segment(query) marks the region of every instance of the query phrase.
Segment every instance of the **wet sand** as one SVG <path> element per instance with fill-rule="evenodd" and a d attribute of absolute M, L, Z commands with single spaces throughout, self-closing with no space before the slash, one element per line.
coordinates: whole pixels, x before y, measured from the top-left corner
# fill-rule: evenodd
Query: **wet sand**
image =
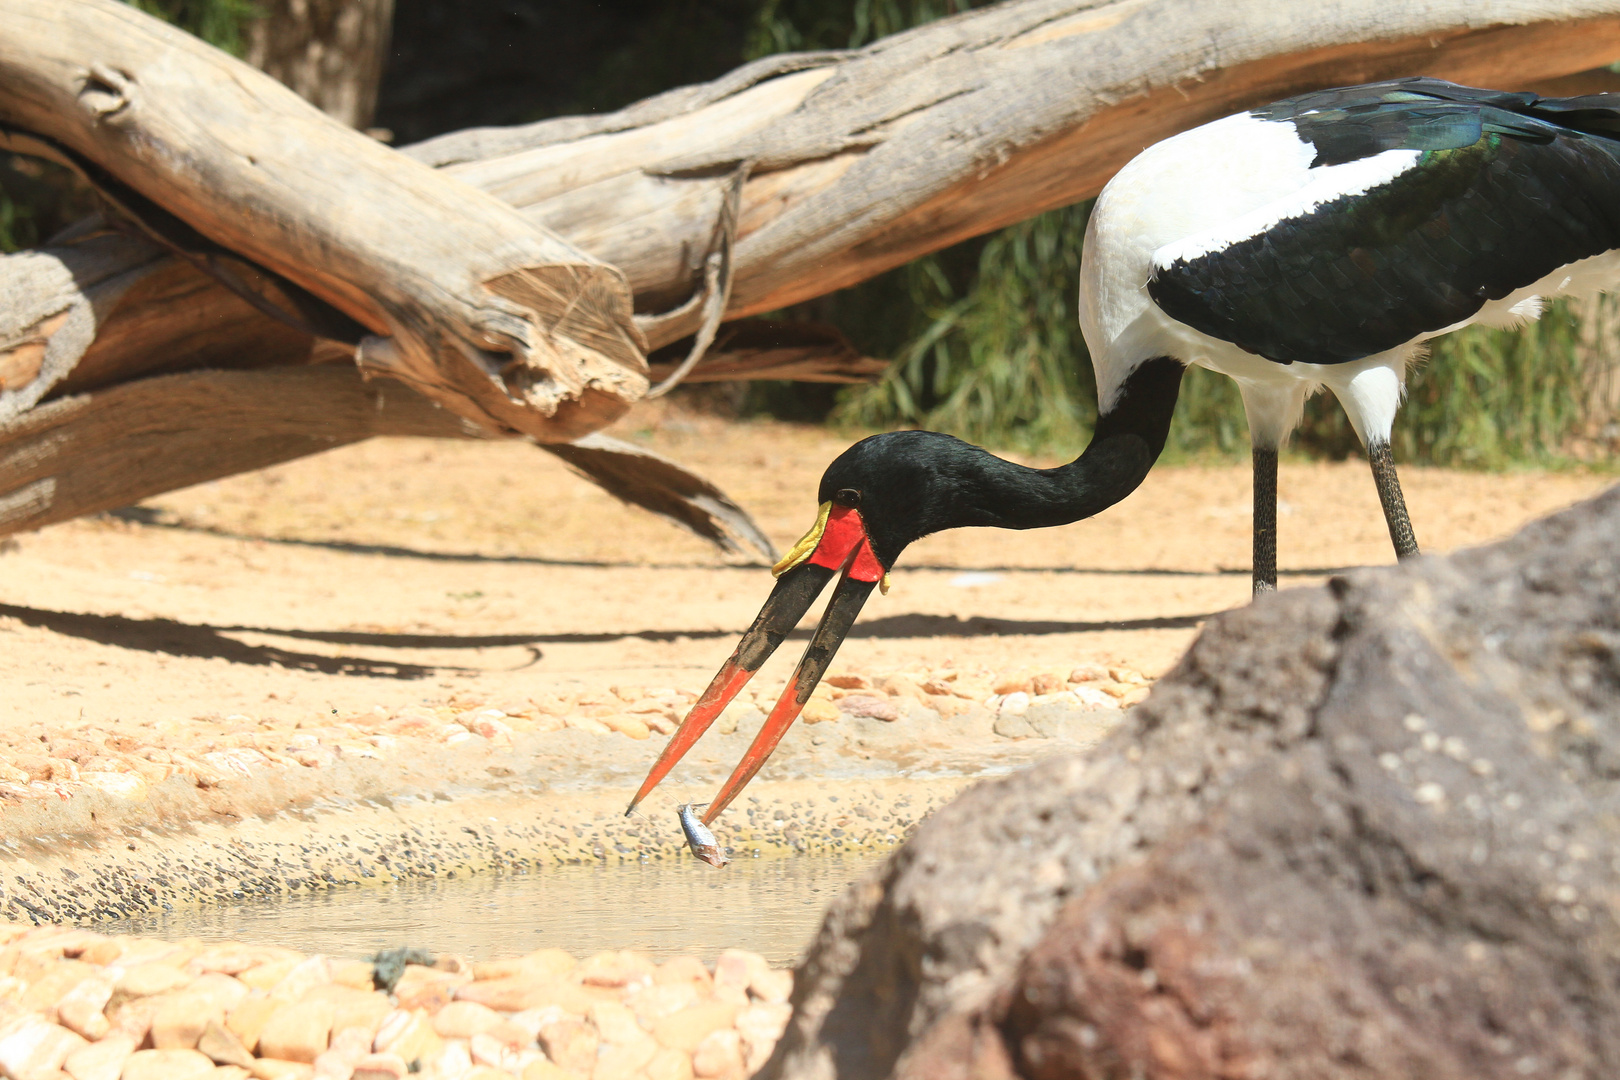
<path fill-rule="evenodd" d="M 341 959 L 367 959 L 379 952 L 404 946 L 486 962 L 546 947 L 563 948 L 580 956 L 624 948 L 639 950 L 661 962 L 682 954 L 710 957 L 729 947 L 761 954 L 773 967 L 794 967 L 818 928 L 825 908 L 856 879 L 883 860 L 887 848 L 854 852 L 797 856 L 739 855 L 724 869 L 702 866 L 692 859 L 607 864 L 595 863 L 486 873 L 468 877 L 404 880 L 360 889 L 301 891 L 271 899 L 251 898 L 177 908 L 94 925 L 103 934 L 284 946 Z"/>

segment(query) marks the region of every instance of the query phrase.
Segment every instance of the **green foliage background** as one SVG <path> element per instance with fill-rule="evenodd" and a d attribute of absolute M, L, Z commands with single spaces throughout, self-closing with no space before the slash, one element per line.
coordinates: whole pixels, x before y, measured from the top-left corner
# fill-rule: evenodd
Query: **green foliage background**
<path fill-rule="evenodd" d="M 861 285 L 796 307 L 782 315 L 834 322 L 868 354 L 894 359 L 887 375 L 874 385 L 843 390 L 804 384 L 750 384 L 742 411 L 835 423 L 861 429 L 914 426 L 946 431 L 994 447 L 1068 457 L 1086 444 L 1095 414 L 1095 388 L 1075 312 L 1080 250 L 1089 205 L 1056 210 L 908 264 Z M 1578 324 L 1567 307 L 1555 306 L 1542 320 L 1515 332 L 1469 329 L 1437 341 L 1430 361 L 1413 376 L 1395 434 L 1397 457 L 1405 461 L 1489 468 L 1565 462 L 1571 435 L 1583 421 L 1584 387 Z M 778 51 L 848 48 L 981 5 L 989 0 L 757 0 L 740 62 Z M 0 157 L 0 249 L 7 252 L 38 243 L 89 206 L 65 171 Z M 1235 386 L 1225 378 L 1196 368 L 1186 376 L 1167 454 L 1172 457 L 1245 454 L 1248 435 Z M 695 78 L 657 35 L 635 34 L 601 59 L 599 75 L 578 88 L 579 98 L 612 109 L 649 90 L 625 71 L 656 71 L 675 86 Z M 244 51 L 246 22 L 256 14 L 252 0 L 128 0 L 236 55 Z M 1357 452 L 1357 443 L 1335 400 L 1320 395 L 1311 402 L 1294 448 L 1310 456 L 1341 457 Z"/>
<path fill-rule="evenodd" d="M 245 24 L 259 13 L 253 0 L 124 0 L 136 8 L 168 22 L 237 57 L 243 56 L 246 48 Z"/>

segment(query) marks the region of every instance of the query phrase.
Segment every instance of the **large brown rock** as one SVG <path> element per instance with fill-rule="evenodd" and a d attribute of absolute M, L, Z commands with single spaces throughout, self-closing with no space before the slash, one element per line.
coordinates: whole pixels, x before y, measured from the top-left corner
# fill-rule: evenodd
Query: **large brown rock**
<path fill-rule="evenodd" d="M 1060 758 L 972 790 L 935 815 L 889 863 L 836 901 L 796 979 L 793 1019 L 760 1080 L 987 1077 L 1184 1080 L 1593 1078 L 1620 1076 L 1620 668 L 1620 488 L 1489 547 L 1346 576 L 1327 587 L 1283 592 L 1216 619 L 1116 737 L 1089 754 Z"/>

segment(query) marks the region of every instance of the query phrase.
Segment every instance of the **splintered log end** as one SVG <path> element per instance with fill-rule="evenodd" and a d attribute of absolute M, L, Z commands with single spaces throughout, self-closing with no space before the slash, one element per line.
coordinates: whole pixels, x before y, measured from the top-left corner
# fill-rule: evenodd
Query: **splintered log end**
<path fill-rule="evenodd" d="M 613 422 L 646 393 L 649 383 L 643 344 L 630 319 L 631 295 L 621 273 L 600 264 L 550 264 L 525 267 L 482 282 L 490 301 L 468 323 L 481 333 L 479 341 L 441 328 L 436 350 L 426 344 L 436 339 L 431 330 L 412 327 L 390 337 L 366 337 L 355 358 L 363 372 L 397 378 L 489 431 L 521 433 L 544 443 L 569 442 Z"/>
<path fill-rule="evenodd" d="M 646 343 L 633 324 L 631 291 L 619 270 L 600 264 L 549 264 L 509 272 L 482 283 L 492 294 L 534 315 L 528 322 L 533 331 L 513 354 L 499 374 L 509 394 L 548 416 L 582 393 L 593 391 L 623 400 L 626 404 L 640 399 L 648 391 L 648 368 L 645 356 Z"/>

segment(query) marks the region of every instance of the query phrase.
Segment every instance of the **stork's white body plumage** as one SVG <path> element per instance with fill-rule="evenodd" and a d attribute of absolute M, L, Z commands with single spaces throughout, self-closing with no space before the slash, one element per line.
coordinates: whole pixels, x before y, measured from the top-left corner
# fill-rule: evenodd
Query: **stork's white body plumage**
<path fill-rule="evenodd" d="M 1097 200 L 1088 228 L 1081 273 L 1080 320 L 1098 381 L 1099 421 L 1129 405 L 1146 365 L 1171 360 L 1220 372 L 1236 380 L 1244 402 L 1255 452 L 1255 588 L 1274 587 L 1276 450 L 1298 423 L 1307 396 L 1325 387 L 1338 398 L 1369 454 L 1393 544 L 1401 557 L 1418 553 L 1389 444 L 1408 370 L 1433 337 L 1470 325 L 1508 326 L 1539 316 L 1548 298 L 1599 294 L 1620 284 L 1620 94 L 1560 99 L 1476 89 L 1430 79 L 1411 79 L 1313 92 L 1207 124 L 1149 147 L 1116 175 Z"/>
<path fill-rule="evenodd" d="M 1360 194 L 1417 166 L 1418 151 L 1391 150 L 1346 164 L 1311 166 L 1317 150 L 1287 121 L 1264 120 L 1244 112 L 1171 137 L 1145 150 L 1114 176 L 1097 200 L 1087 230 L 1079 305 L 1081 328 L 1094 364 L 1100 409 L 1109 410 L 1128 376 L 1145 360 L 1164 355 L 1229 376 L 1239 385 L 1255 446 L 1277 448 L 1298 423 L 1306 397 L 1324 388 L 1335 393 L 1362 442 L 1389 440 L 1409 367 L 1422 356 L 1425 341 L 1469 325 L 1508 327 L 1539 316 L 1546 301 L 1561 296 L 1588 296 L 1620 288 L 1620 250 L 1566 263 L 1543 278 L 1483 306 L 1473 316 L 1358 360 L 1334 364 L 1279 364 L 1182 323 L 1165 313 L 1147 293 L 1150 277 L 1178 260 L 1231 246 L 1343 196 Z"/>

